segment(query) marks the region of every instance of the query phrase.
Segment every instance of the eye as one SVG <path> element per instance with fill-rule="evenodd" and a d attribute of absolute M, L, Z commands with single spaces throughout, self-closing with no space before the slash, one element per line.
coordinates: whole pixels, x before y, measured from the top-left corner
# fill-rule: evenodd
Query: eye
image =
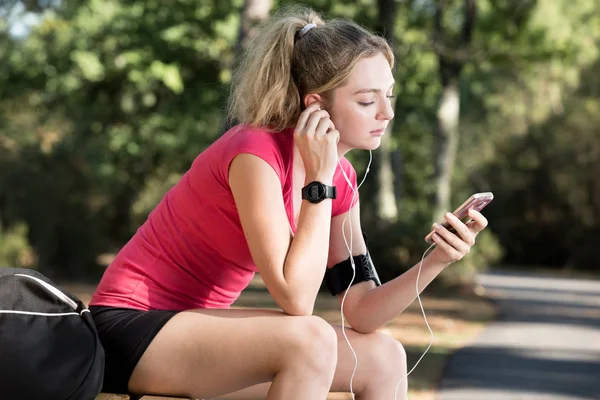
<path fill-rule="evenodd" d="M 374 100 L 373 102 L 361 102 L 357 103 L 360 104 L 360 105 L 365 107 L 374 104 Z"/>
<path fill-rule="evenodd" d="M 391 95 L 386 97 L 389 99 L 392 99 L 396 97 L 397 96 Z"/>

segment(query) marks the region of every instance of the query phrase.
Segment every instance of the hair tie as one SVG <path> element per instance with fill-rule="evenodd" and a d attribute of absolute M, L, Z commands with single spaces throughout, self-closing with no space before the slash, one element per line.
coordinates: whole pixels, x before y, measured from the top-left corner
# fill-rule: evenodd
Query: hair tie
<path fill-rule="evenodd" d="M 306 25 L 299 31 L 299 37 L 302 37 L 312 29 L 316 27 L 316 24 L 314 23 L 310 23 Z"/>

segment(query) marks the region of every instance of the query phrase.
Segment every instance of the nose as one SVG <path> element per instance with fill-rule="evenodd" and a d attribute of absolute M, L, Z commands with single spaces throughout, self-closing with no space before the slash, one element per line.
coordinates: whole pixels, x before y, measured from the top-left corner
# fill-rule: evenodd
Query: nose
<path fill-rule="evenodd" d="M 393 105 L 393 101 L 390 100 L 386 98 L 386 101 L 382 102 L 380 102 L 381 105 L 379 111 L 378 109 L 377 119 L 380 120 L 391 120 L 394 116 Z"/>

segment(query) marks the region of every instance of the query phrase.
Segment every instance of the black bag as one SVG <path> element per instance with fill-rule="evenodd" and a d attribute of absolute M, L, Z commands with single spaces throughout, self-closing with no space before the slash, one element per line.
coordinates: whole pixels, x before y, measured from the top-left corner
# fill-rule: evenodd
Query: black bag
<path fill-rule="evenodd" d="M 0 398 L 8 400 L 93 400 L 101 390 L 104 372 L 105 356 L 92 318 L 89 311 L 79 299 L 58 289 L 54 283 L 36 271 L 26 269 L 0 268 Z"/>

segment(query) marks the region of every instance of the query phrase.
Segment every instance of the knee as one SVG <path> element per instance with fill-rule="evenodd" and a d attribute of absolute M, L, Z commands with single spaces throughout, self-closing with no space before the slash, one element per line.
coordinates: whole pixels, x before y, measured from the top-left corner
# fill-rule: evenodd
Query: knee
<path fill-rule="evenodd" d="M 288 327 L 287 337 L 288 336 L 286 352 L 289 356 L 291 362 L 298 365 L 298 363 L 315 370 L 319 372 L 333 375 L 337 361 L 337 336 L 333 327 L 320 317 L 312 316 L 294 317 Z"/>
<path fill-rule="evenodd" d="M 377 332 L 373 334 L 370 338 L 371 357 L 372 375 L 379 377 L 384 380 L 399 380 L 405 376 L 407 371 L 407 362 L 406 351 L 399 341 L 385 334 Z"/>

